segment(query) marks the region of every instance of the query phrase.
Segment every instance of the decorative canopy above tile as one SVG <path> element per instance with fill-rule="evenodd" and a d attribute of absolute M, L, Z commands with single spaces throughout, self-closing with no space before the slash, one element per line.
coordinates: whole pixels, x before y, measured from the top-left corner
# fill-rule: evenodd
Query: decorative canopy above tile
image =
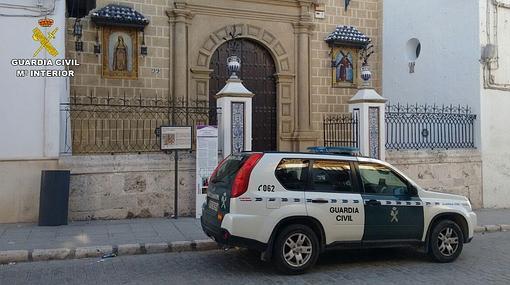
<path fill-rule="evenodd" d="M 92 12 L 91 17 L 92 22 L 99 26 L 117 26 L 135 28 L 143 30 L 149 23 L 149 20 L 143 15 L 134 9 L 130 7 L 119 5 L 114 4 L 110 4 L 98 10 Z"/>
<path fill-rule="evenodd" d="M 337 26 L 335 31 L 331 32 L 325 40 L 330 46 L 337 45 L 354 46 L 352 47 L 362 48 L 371 42 L 370 38 L 364 34 L 358 31 L 355 27 L 349 26 Z"/>

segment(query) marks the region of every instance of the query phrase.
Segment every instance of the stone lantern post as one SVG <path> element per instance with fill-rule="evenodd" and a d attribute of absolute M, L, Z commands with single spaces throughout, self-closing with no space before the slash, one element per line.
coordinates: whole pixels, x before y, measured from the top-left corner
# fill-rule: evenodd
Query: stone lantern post
<path fill-rule="evenodd" d="M 251 151 L 252 147 L 252 97 L 255 95 L 245 87 L 240 79 L 237 75 L 240 69 L 241 64 L 240 59 L 236 56 L 232 56 L 227 59 L 227 66 L 231 75 L 226 84 L 216 95 L 217 101 L 217 107 L 221 108 L 221 113 L 218 118 L 219 130 L 219 146 L 223 158 L 233 153 L 244 151 Z"/>

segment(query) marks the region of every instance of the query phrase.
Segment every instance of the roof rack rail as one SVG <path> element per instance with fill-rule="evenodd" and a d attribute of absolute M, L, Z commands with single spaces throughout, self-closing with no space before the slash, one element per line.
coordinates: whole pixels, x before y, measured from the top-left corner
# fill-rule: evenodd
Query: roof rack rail
<path fill-rule="evenodd" d="M 344 155 L 351 156 L 360 156 L 360 152 L 358 148 L 352 147 L 340 147 L 320 146 L 314 146 L 312 147 L 308 147 L 309 152 L 317 153 L 330 154 Z"/>

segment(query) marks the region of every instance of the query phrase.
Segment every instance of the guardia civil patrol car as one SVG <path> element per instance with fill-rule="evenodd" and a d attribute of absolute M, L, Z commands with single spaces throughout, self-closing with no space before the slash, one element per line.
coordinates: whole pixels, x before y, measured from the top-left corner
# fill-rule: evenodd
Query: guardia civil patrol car
<path fill-rule="evenodd" d="M 220 163 L 211 177 L 201 222 L 204 232 L 220 244 L 250 248 L 261 252 L 262 260 L 272 260 L 281 271 L 292 274 L 302 273 L 314 265 L 320 253 L 328 249 L 412 246 L 427 252 L 438 262 L 451 262 L 459 256 L 464 244 L 471 241 L 476 223 L 476 216 L 467 197 L 424 190 L 401 172 L 384 161 L 356 156 L 325 148 L 316 148 L 314 153 L 252 152 L 233 154 Z"/>

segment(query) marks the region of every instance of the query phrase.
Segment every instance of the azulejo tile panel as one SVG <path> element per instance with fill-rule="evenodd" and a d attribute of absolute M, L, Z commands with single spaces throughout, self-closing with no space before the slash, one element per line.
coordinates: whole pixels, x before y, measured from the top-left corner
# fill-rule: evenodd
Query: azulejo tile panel
<path fill-rule="evenodd" d="M 245 148 L 244 143 L 244 139 L 245 131 L 244 133 L 245 121 L 244 123 L 245 106 L 244 102 L 232 102 L 231 110 L 232 126 L 231 133 L 232 149 L 232 153 L 242 152 Z"/>
<path fill-rule="evenodd" d="M 369 107 L 369 156 L 373 158 L 378 158 L 380 157 L 379 152 L 380 154 L 379 139 L 379 133 L 380 129 L 379 122 L 379 107 Z"/>

